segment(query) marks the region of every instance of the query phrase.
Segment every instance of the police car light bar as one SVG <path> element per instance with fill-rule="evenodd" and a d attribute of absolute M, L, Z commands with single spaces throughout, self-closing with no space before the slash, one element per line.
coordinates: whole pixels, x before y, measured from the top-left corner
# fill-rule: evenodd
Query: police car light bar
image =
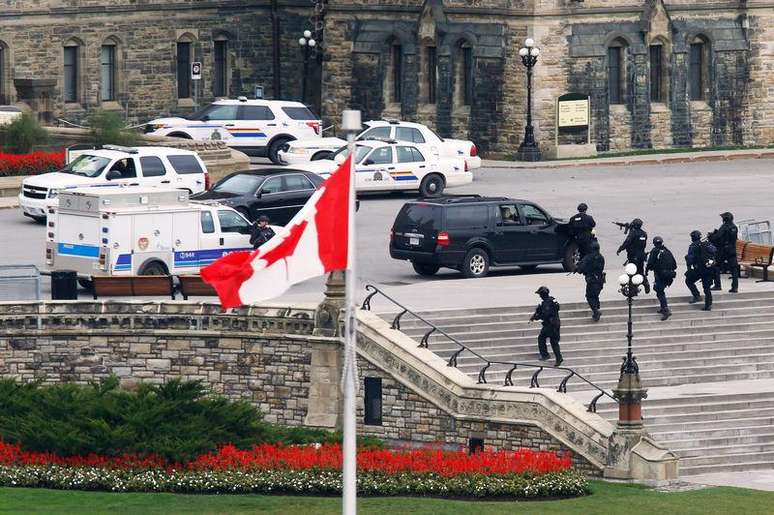
<path fill-rule="evenodd" d="M 107 144 L 109 145 L 103 145 L 101 149 L 117 151 L 133 154 L 137 154 L 139 152 L 136 148 L 117 145 Z"/>

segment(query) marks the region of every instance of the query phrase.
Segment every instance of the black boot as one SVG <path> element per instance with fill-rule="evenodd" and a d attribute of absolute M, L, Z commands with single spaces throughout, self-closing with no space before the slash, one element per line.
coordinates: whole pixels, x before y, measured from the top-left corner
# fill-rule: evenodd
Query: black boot
<path fill-rule="evenodd" d="M 593 310 L 592 318 L 594 322 L 598 322 L 600 320 L 601 316 L 601 311 L 597 310 L 595 310 L 594 312 Z"/>
<path fill-rule="evenodd" d="M 733 288 L 729 290 L 729 293 L 738 293 L 738 288 Z"/>
<path fill-rule="evenodd" d="M 560 366 L 563 362 L 563 358 L 561 356 L 557 358 L 555 364 L 556 367 Z"/>
<path fill-rule="evenodd" d="M 661 314 L 665 313 L 664 312 L 663 308 L 659 308 L 657 311 L 657 313 Z"/>
<path fill-rule="evenodd" d="M 699 302 L 702 300 L 700 296 L 693 296 L 693 297 L 689 302 L 689 304 L 694 304 Z"/>
<path fill-rule="evenodd" d="M 722 287 L 720 285 L 716 285 L 711 288 L 712 291 L 718 291 L 722 290 Z"/>
<path fill-rule="evenodd" d="M 711 305 L 705 305 L 702 309 L 702 310 L 707 311 L 711 311 Z"/>
<path fill-rule="evenodd" d="M 663 310 L 661 320 L 664 321 L 671 317 L 672 314 L 670 310 L 668 309 L 664 311 Z"/>

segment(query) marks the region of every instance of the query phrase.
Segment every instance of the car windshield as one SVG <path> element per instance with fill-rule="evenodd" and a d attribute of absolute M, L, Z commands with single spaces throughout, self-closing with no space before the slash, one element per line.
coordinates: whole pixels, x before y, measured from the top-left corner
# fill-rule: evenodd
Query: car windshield
<path fill-rule="evenodd" d="M 364 145 L 356 145 L 356 151 L 355 162 L 360 163 L 367 154 L 371 151 L 373 147 L 368 146 Z M 348 147 L 344 146 L 336 152 L 333 156 L 334 159 L 340 155 L 345 159 L 348 157 L 349 153 Z"/>
<path fill-rule="evenodd" d="M 240 195 L 249 195 L 255 192 L 263 181 L 264 177 L 262 176 L 246 174 L 237 174 L 225 178 L 217 183 L 211 190 L 215 192 L 228 193 Z"/>
<path fill-rule="evenodd" d="M 93 155 L 81 154 L 63 168 L 60 172 L 65 173 L 93 178 L 99 176 L 111 161 L 111 159 Z"/>

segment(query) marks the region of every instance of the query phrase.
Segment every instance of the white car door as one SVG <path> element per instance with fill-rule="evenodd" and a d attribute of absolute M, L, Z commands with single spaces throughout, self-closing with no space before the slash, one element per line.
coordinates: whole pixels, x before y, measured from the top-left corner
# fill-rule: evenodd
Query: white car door
<path fill-rule="evenodd" d="M 250 232 L 251 224 L 241 215 L 232 209 L 224 209 L 222 208 L 217 210 L 217 216 L 220 229 L 220 237 L 219 241 L 222 253 L 222 255 L 241 250 L 252 250 L 250 243 Z"/>
<path fill-rule="evenodd" d="M 220 234 L 215 225 L 216 209 L 206 208 L 200 212 L 199 237 L 199 250 L 193 249 L 191 253 L 180 257 L 187 261 L 191 261 L 195 262 L 197 267 L 203 267 L 210 264 L 222 256 L 220 241 Z"/>
<path fill-rule="evenodd" d="M 145 156 L 139 158 L 142 178 L 141 184 L 145 186 L 172 187 L 172 179 L 171 174 L 167 175 L 167 170 L 165 165 L 159 157 L 155 156 Z"/>
<path fill-rule="evenodd" d="M 231 136 L 230 129 L 235 127 L 239 106 L 236 104 L 223 104 L 221 105 L 212 105 L 203 116 L 201 120 L 201 124 L 195 129 L 197 134 L 195 139 L 212 140 L 222 139 L 227 141 L 230 146 L 231 142 Z"/>
<path fill-rule="evenodd" d="M 198 156 L 191 154 L 183 154 L 175 155 L 171 154 L 165 157 L 172 168 L 168 168 L 168 177 L 175 188 L 180 189 L 186 189 L 195 194 L 204 191 L 206 180 L 203 162 Z"/>
<path fill-rule="evenodd" d="M 421 145 L 426 145 L 430 150 L 433 155 L 438 156 L 440 155 L 440 141 L 437 141 L 435 137 L 431 140 L 427 139 L 418 128 L 412 127 L 399 127 L 396 128 L 396 140 L 401 141 L 409 142 Z"/>
<path fill-rule="evenodd" d="M 280 128 L 273 112 L 270 107 L 266 106 L 250 105 L 240 105 L 237 115 L 236 120 L 227 128 L 234 140 L 232 146 L 239 147 L 250 147 L 257 148 L 266 146 L 273 136 L 279 133 Z"/>
<path fill-rule="evenodd" d="M 136 159 L 132 157 L 115 160 L 106 170 L 104 177 L 111 185 L 141 185 L 141 178 L 138 174 L 138 164 Z"/>
<path fill-rule="evenodd" d="M 393 189 L 394 182 L 391 177 L 391 172 L 395 171 L 394 160 L 392 146 L 387 145 L 374 148 L 356 167 L 356 190 L 388 190 Z"/>
<path fill-rule="evenodd" d="M 421 153 L 415 147 L 406 145 L 398 145 L 395 147 L 396 157 L 396 165 L 395 170 L 391 171 L 391 178 L 395 182 L 394 189 L 417 189 L 421 180 L 427 172 L 427 166 Z"/>

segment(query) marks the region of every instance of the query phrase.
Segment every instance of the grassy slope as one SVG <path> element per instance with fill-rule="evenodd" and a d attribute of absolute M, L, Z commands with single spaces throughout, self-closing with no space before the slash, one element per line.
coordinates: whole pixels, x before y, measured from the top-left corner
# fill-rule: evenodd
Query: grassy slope
<path fill-rule="evenodd" d="M 359 503 L 360 513 L 382 515 L 386 513 L 477 515 L 500 514 L 505 515 L 522 514 L 617 514 L 678 515 L 774 514 L 774 493 L 732 488 L 714 488 L 689 492 L 661 493 L 634 485 L 613 484 L 593 482 L 594 495 L 584 498 L 543 502 L 473 502 L 407 498 L 384 498 L 362 499 Z M 0 513 L 51 514 L 104 513 L 113 515 L 119 513 L 166 514 L 178 513 L 239 514 L 255 513 L 320 515 L 340 513 L 340 501 L 336 498 L 261 496 L 194 496 L 163 494 L 123 494 L 0 488 Z"/>

